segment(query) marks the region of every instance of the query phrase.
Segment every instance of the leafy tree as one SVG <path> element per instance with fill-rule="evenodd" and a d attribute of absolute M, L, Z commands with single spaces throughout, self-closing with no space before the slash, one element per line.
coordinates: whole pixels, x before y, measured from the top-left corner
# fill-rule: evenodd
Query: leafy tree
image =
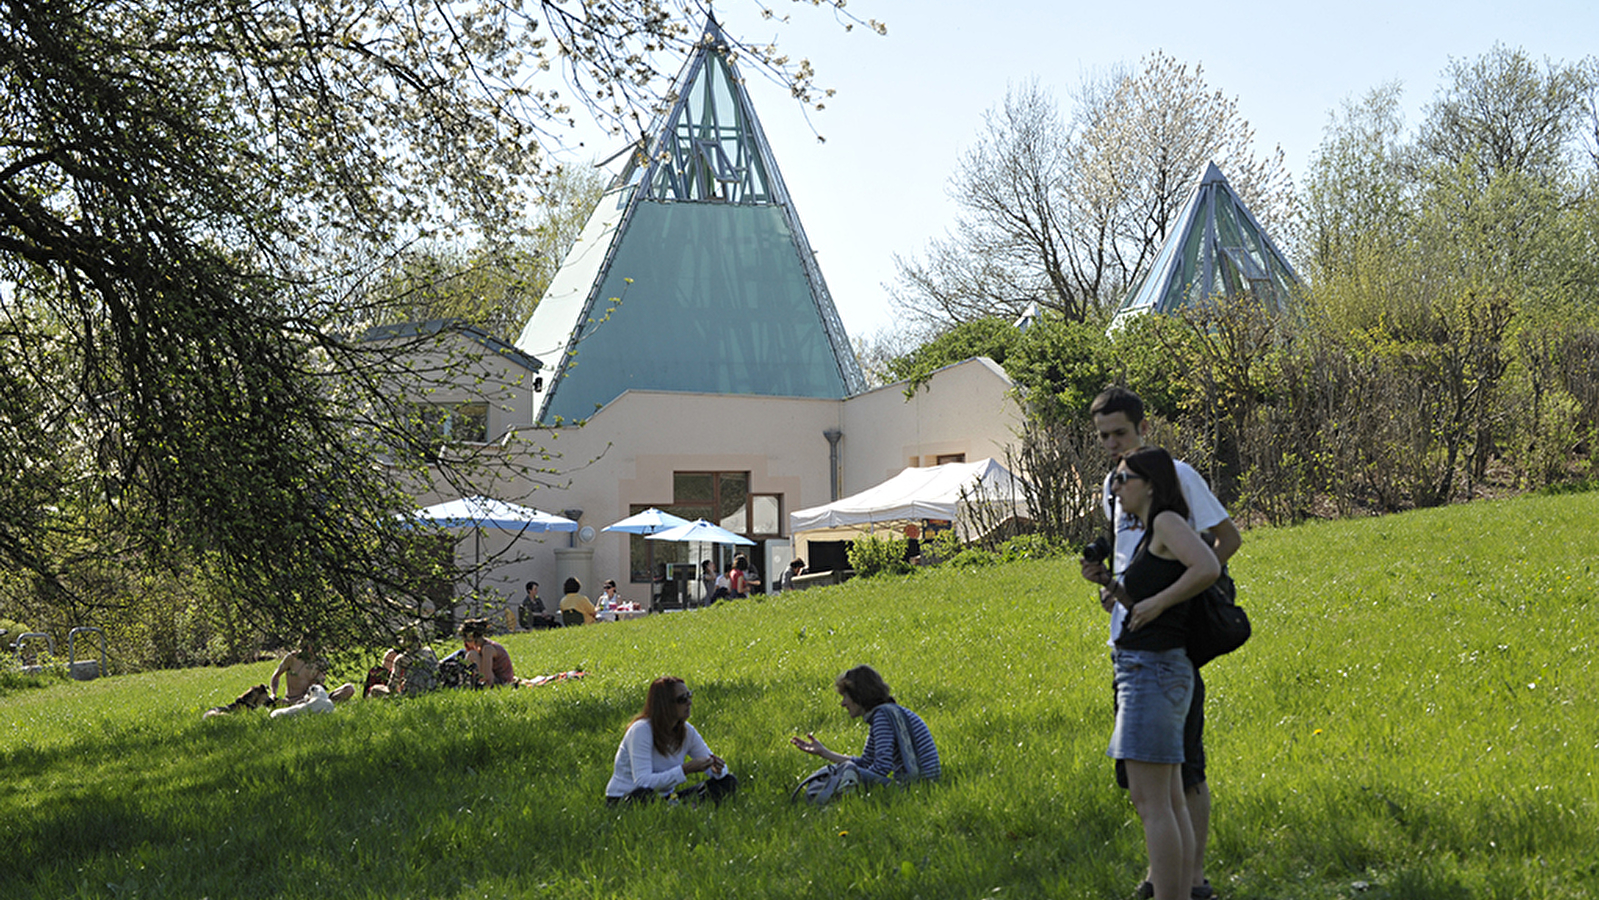
<path fill-rule="evenodd" d="M 605 179 L 594 169 L 560 167 L 545 184 L 526 235 L 506 243 L 466 247 L 433 243 L 405 252 L 392 261 L 384 278 L 373 289 L 372 301 L 382 307 L 375 317 L 382 324 L 441 319 L 458 320 L 505 339 L 514 340 L 531 315 L 594 208 L 605 186 Z"/>
<path fill-rule="evenodd" d="M 376 599 L 415 590 L 411 575 L 433 567 L 428 537 L 401 526 L 393 514 L 437 474 L 417 421 L 391 394 L 394 378 L 406 374 L 395 355 L 348 337 L 379 318 L 387 298 L 362 290 L 369 276 L 418 240 L 505 239 L 548 169 L 539 148 L 586 105 L 618 128 L 636 124 L 658 99 L 658 62 L 698 39 L 703 7 L 687 0 L 548 0 L 530 5 L 492 0 L 441 5 L 395 0 L 352 5 L 282 0 L 101 0 L 80 4 L 0 0 L 0 360 L 5 364 L 1 451 L 0 566 L 29 574 L 29 592 L 74 614 L 121 602 L 97 591 L 95 573 L 108 565 L 196 565 L 216 587 L 213 602 L 287 636 L 315 632 L 332 644 L 377 637 L 397 614 Z M 816 100 L 810 66 L 747 46 L 744 55 L 784 80 L 802 102 Z"/>
<path fill-rule="evenodd" d="M 974 145 L 962 155 L 948 189 L 962 212 L 950 234 L 930 242 L 922 257 L 896 258 L 899 282 L 892 291 L 897 302 L 920 315 L 951 323 L 989 316 L 1016 317 L 1032 302 L 1079 322 L 1112 307 L 1147 273 L 1180 208 L 1208 160 L 1222 165 L 1239 194 L 1269 229 L 1287 222 L 1292 192 L 1280 149 L 1265 161 L 1254 157 L 1254 133 L 1232 99 L 1204 84 L 1203 71 L 1158 52 L 1145 59 L 1136 73 L 1119 68 L 1086 80 L 1075 93 L 1071 114 L 1063 119 L 1054 98 L 1034 81 L 1011 89 L 1002 104 L 987 115 Z"/>

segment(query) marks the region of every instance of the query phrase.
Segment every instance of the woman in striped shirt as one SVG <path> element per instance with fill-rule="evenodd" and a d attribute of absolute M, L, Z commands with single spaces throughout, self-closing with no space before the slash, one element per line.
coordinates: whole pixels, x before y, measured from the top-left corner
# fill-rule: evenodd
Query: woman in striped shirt
<path fill-rule="evenodd" d="M 917 780 L 934 780 L 940 776 L 940 764 L 936 745 L 925 723 L 917 714 L 898 705 L 881 675 L 870 666 L 862 665 L 846 671 L 835 682 L 842 706 L 852 717 L 866 717 L 871 728 L 861 756 L 849 757 L 829 749 L 811 733 L 804 738 L 793 737 L 790 742 L 801 751 L 822 757 L 832 763 L 853 762 L 865 781 L 873 783 L 889 782 L 902 783 Z"/>

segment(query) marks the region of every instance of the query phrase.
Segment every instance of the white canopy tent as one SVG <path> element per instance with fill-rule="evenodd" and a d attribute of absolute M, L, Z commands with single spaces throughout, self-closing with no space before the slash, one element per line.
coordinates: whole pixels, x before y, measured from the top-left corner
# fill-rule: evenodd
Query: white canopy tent
<path fill-rule="evenodd" d="M 793 533 L 842 528 L 858 528 L 884 523 L 932 519 L 960 522 L 966 503 L 974 501 L 1003 508 L 1005 516 L 1020 514 L 1025 499 L 1019 481 L 995 459 L 987 458 L 971 463 L 951 463 L 930 467 L 908 468 L 877 486 L 828 504 L 790 513 L 790 526 Z"/>

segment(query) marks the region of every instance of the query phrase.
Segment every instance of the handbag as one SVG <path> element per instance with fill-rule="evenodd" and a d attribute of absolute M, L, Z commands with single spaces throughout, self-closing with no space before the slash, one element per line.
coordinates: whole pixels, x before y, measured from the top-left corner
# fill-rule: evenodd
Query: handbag
<path fill-rule="evenodd" d="M 1220 575 L 1212 585 L 1193 598 L 1188 631 L 1187 653 L 1193 665 L 1197 668 L 1217 657 L 1234 651 L 1248 640 L 1252 633 L 1252 627 L 1246 612 L 1236 604 L 1236 586 L 1224 565 Z"/>

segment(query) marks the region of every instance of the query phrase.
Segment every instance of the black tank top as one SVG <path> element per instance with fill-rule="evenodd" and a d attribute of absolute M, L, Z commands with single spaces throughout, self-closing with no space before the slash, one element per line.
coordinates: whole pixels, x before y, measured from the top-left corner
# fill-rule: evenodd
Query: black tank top
<path fill-rule="evenodd" d="M 1170 607 L 1152 622 L 1135 631 L 1129 629 L 1125 623 L 1115 643 L 1119 649 L 1164 651 L 1186 646 L 1190 602 L 1185 600 Z M 1180 560 L 1162 558 L 1148 552 L 1149 541 L 1147 537 L 1138 548 L 1123 575 L 1122 585 L 1135 602 L 1155 595 L 1180 579 L 1187 568 Z"/>

